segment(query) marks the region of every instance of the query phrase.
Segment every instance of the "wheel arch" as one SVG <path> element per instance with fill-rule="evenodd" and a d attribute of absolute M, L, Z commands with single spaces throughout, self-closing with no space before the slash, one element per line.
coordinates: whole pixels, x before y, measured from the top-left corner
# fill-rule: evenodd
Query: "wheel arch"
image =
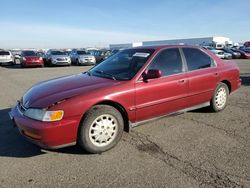
<path fill-rule="evenodd" d="M 123 118 L 124 122 L 124 131 L 129 132 L 130 127 L 128 114 L 124 107 L 120 103 L 110 100 L 105 100 L 101 101 L 92 105 L 83 115 L 81 119 L 81 123 L 85 117 L 86 113 L 94 106 L 99 105 L 108 105 L 113 107 L 118 110 L 121 114 Z"/>
<path fill-rule="evenodd" d="M 229 93 L 231 93 L 231 88 L 232 90 L 230 81 L 226 80 L 222 80 L 221 82 L 227 85 L 228 89 L 229 89 Z"/>
<path fill-rule="evenodd" d="M 125 108 L 120 103 L 113 101 L 109 100 L 106 100 L 102 101 L 94 105 L 99 105 L 103 104 L 104 105 L 108 105 L 113 107 L 117 109 L 121 114 L 123 118 L 124 122 L 124 131 L 129 132 L 129 121 L 128 114 Z"/>

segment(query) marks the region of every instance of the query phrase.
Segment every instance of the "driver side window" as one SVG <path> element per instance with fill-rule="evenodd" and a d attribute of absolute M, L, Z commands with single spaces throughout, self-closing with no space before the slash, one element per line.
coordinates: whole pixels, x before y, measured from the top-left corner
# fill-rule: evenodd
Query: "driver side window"
<path fill-rule="evenodd" d="M 179 49 L 177 48 L 174 48 L 170 49 L 166 49 L 160 52 L 159 53 L 152 62 L 149 66 L 148 69 L 156 69 L 161 71 L 162 75 L 162 76 L 166 76 L 176 74 L 183 72 L 183 68 L 182 61 Z"/>

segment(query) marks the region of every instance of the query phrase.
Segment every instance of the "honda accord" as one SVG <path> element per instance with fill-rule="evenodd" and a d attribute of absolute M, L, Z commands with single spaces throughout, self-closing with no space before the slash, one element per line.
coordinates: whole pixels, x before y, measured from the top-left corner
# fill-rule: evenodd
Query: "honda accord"
<path fill-rule="evenodd" d="M 241 81 L 237 64 L 231 60 L 225 62 L 208 50 L 199 47 L 186 45 L 173 45 L 169 46 L 140 47 L 123 50 L 112 56 L 100 64 L 86 72 L 82 73 L 41 82 L 30 88 L 17 103 L 15 107 L 9 112 L 11 118 L 22 134 L 32 142 L 44 148 L 60 148 L 78 143 L 82 148 L 91 153 L 100 153 L 108 150 L 115 146 L 121 138 L 124 130 L 129 130 L 134 127 L 150 120 L 169 115 L 209 106 L 212 111 L 217 112 L 221 111 L 226 107 L 228 100 L 230 94 L 241 86 Z"/>

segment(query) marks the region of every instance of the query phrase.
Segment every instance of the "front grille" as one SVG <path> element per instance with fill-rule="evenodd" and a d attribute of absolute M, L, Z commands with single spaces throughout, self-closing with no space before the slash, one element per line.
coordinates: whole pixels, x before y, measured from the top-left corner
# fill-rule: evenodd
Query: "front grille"
<path fill-rule="evenodd" d="M 67 59 L 65 58 L 57 58 L 57 61 L 65 61 Z"/>
<path fill-rule="evenodd" d="M 69 63 L 68 62 L 64 62 L 60 61 L 62 62 L 56 62 L 56 65 L 69 65 Z"/>

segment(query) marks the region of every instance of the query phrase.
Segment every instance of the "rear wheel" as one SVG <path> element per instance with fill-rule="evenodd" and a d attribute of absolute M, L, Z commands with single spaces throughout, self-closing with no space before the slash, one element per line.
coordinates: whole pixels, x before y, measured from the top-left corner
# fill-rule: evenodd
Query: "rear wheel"
<path fill-rule="evenodd" d="M 106 105 L 97 105 L 90 109 L 87 113 L 79 128 L 78 135 L 78 142 L 82 148 L 91 153 L 101 153 L 110 149 L 114 147 L 118 143 L 122 136 L 123 131 L 124 123 L 122 116 L 118 110 L 113 107 Z"/>
<path fill-rule="evenodd" d="M 212 111 L 217 112 L 222 111 L 226 106 L 228 101 L 229 91 L 228 86 L 224 83 L 219 83 L 219 84 L 216 89 L 214 93 L 213 97 L 210 103 L 210 107 Z"/>

